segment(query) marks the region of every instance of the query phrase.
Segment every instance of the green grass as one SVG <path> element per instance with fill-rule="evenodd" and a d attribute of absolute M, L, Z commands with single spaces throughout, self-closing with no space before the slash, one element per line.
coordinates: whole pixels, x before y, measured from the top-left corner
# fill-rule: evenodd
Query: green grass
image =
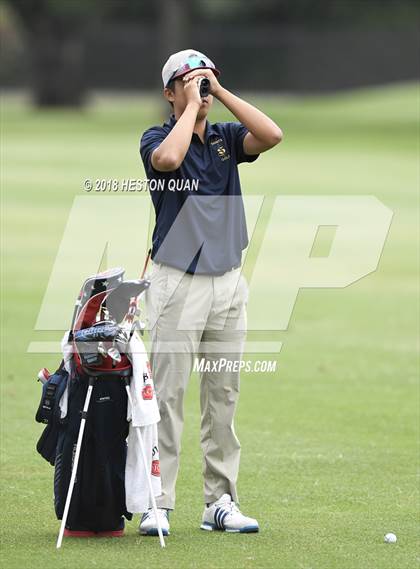
<path fill-rule="evenodd" d="M 198 388 L 197 377 L 192 377 L 186 403 L 186 423 L 176 509 L 172 516 L 172 533 L 163 552 L 155 540 L 136 535 L 137 518 L 128 525 L 127 535 L 121 540 L 66 541 L 61 551 L 54 550 L 59 523 L 54 517 L 52 498 L 52 469 L 37 454 L 34 447 L 43 427 L 33 422 L 40 390 L 34 378 L 40 366 L 55 367 L 58 357 L 26 353 L 29 341 L 61 337 L 33 330 L 73 198 L 81 194 L 84 178 L 141 178 L 143 174 L 138 155 L 138 136 L 146 127 L 160 121 L 155 98 L 96 98 L 85 112 L 60 111 L 38 112 L 18 99 L 4 97 L 2 112 L 3 273 L 2 362 L 2 504 L 2 552 L 4 567 L 36 569 L 142 567 L 181 568 L 411 569 L 416 566 L 419 541 L 417 467 L 418 455 L 418 362 L 416 356 L 418 332 L 418 85 L 402 85 L 397 87 L 359 91 L 323 98 L 253 98 L 285 129 L 283 145 L 240 169 L 244 193 L 274 195 L 291 194 L 374 195 L 395 213 L 378 271 L 345 289 L 301 290 L 288 331 L 251 334 L 254 339 L 272 339 L 284 342 L 276 374 L 244 375 L 236 428 L 243 447 L 239 491 L 244 511 L 260 519 L 261 531 L 258 535 L 213 535 L 198 530 L 202 510 Z M 383 544 L 383 535 L 390 530 L 398 535 L 397 545 Z M 212 119 L 229 120 L 229 115 L 217 106 Z M 262 220 L 269 219 L 270 200 L 262 211 Z M 252 265 L 258 247 L 252 245 L 248 262 Z"/>

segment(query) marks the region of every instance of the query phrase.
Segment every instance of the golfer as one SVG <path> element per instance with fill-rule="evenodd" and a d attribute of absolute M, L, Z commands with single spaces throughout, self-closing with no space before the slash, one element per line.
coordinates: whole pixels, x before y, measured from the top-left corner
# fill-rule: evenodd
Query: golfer
<path fill-rule="evenodd" d="M 243 514 L 238 507 L 237 482 L 240 457 L 240 445 L 234 430 L 234 417 L 239 395 L 239 361 L 242 355 L 246 332 L 247 283 L 241 273 L 241 256 L 248 243 L 246 224 L 237 164 L 255 161 L 259 154 L 277 145 L 282 139 L 281 129 L 261 111 L 224 88 L 218 81 L 219 73 L 212 61 L 202 53 L 189 49 L 171 55 L 162 69 L 163 94 L 172 107 L 172 114 L 165 124 L 148 129 L 142 136 L 140 150 L 147 178 L 156 182 L 150 192 L 156 216 L 152 247 L 151 286 L 147 293 L 146 303 L 151 341 L 151 364 L 161 416 L 159 427 L 159 442 L 162 494 L 157 500 L 160 523 L 165 535 L 169 534 L 169 512 L 175 508 L 175 490 L 180 458 L 184 394 L 197 357 L 202 364 L 200 391 L 204 489 L 204 510 L 201 529 L 248 533 L 259 531 L 258 521 Z M 206 119 L 216 97 L 239 121 L 211 124 Z M 139 530 L 143 535 L 157 535 L 157 523 L 153 510 L 143 513 Z M 209 95 L 200 96 L 200 82 L 204 77 L 209 80 Z M 220 366 L 222 361 L 231 365 Z"/>

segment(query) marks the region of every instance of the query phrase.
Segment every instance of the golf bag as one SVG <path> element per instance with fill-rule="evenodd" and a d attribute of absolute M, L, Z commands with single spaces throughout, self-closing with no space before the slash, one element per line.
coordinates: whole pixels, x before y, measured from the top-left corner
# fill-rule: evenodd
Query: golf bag
<path fill-rule="evenodd" d="M 125 473 L 129 424 L 127 420 L 127 392 L 132 373 L 132 366 L 127 350 L 134 328 L 134 319 L 137 309 L 137 298 L 151 284 L 147 280 L 123 281 L 124 269 L 113 269 L 87 278 L 77 300 L 71 327 L 63 343 L 66 349 L 63 361 L 55 374 L 40 379 L 44 382 L 41 401 L 35 419 L 47 425 L 37 445 L 37 450 L 54 468 L 54 500 L 57 519 L 64 519 L 67 532 L 113 532 L 124 529 L 124 518 L 131 519 L 132 514 L 126 510 L 125 487 Z"/>
<path fill-rule="evenodd" d="M 122 377 L 104 374 L 96 377 L 92 397 L 86 419 L 86 425 L 73 494 L 66 525 L 68 529 L 100 532 L 121 529 L 122 515 L 131 520 L 131 514 L 126 511 L 125 498 L 124 478 L 127 448 L 126 439 L 128 434 L 127 411 L 127 398 Z M 62 519 L 71 473 L 80 424 L 81 415 L 89 384 L 89 376 L 78 372 L 70 383 L 68 410 L 66 427 L 59 433 L 56 450 L 54 480 L 54 497 L 56 517 Z"/>

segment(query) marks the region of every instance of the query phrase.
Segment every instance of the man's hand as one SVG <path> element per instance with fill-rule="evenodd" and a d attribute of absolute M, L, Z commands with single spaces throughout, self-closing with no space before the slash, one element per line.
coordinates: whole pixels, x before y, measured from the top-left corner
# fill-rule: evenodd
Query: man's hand
<path fill-rule="evenodd" d="M 190 103 L 197 103 L 198 107 L 200 107 L 202 102 L 198 85 L 196 81 L 184 81 L 183 85 L 184 91 L 187 101 L 187 105 Z"/>
<path fill-rule="evenodd" d="M 222 88 L 215 75 L 210 69 L 197 69 L 188 73 L 182 77 L 182 80 L 187 84 L 194 81 L 191 80 L 195 79 L 196 84 L 199 77 L 205 77 L 209 79 L 210 83 L 210 93 L 217 98 L 219 93 Z"/>
<path fill-rule="evenodd" d="M 186 97 L 186 106 L 182 114 L 178 119 L 171 131 L 164 140 L 153 152 L 151 156 L 151 164 L 155 170 L 164 172 L 177 170 L 182 163 L 189 148 L 197 117 L 202 101 L 196 80 L 183 83 L 184 92 Z"/>

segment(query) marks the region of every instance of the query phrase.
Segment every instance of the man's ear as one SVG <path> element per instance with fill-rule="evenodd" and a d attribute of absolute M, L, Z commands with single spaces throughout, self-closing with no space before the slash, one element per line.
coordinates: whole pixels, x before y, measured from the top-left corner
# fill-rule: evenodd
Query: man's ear
<path fill-rule="evenodd" d="M 173 90 L 169 88 L 165 87 L 163 91 L 163 94 L 166 99 L 171 103 L 173 103 L 175 99 L 175 96 Z"/>

